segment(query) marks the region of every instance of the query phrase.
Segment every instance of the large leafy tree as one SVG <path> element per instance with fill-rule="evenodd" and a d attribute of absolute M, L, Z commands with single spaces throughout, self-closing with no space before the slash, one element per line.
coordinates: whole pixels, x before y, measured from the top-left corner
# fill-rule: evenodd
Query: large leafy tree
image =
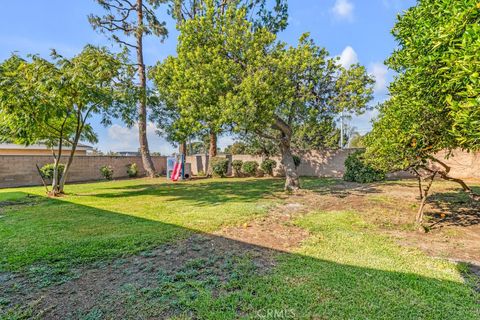
<path fill-rule="evenodd" d="M 300 188 L 299 179 L 293 157 L 292 150 L 292 142 L 299 128 L 315 122 L 320 124 L 339 112 L 363 113 L 372 97 L 372 91 L 373 79 L 368 76 L 364 67 L 356 65 L 347 70 L 341 67 L 334 58 L 330 58 L 326 50 L 316 45 L 308 36 L 304 34 L 296 47 L 289 47 L 281 43 L 260 58 L 255 59 L 254 63 L 247 65 L 242 83 L 237 87 L 229 102 L 234 105 L 239 115 L 235 120 L 237 130 L 251 132 L 261 137 L 275 142 L 279 148 L 286 177 L 285 189 L 292 190 Z"/>
<path fill-rule="evenodd" d="M 101 117 L 104 124 L 109 124 L 112 116 L 120 116 L 134 105 L 137 89 L 124 85 L 130 83 L 133 72 L 125 63 L 125 56 L 121 54 L 115 55 L 102 48 L 86 46 L 82 52 L 71 59 L 64 58 L 55 52 L 52 53 L 52 60 L 47 60 L 35 55 L 28 60 L 15 55 L 0 64 L 0 139 L 27 145 L 40 142 L 51 147 L 54 160 L 54 174 L 51 194 L 56 195 L 63 192 L 67 177 L 72 164 L 77 146 L 80 141 L 96 142 L 97 139 L 92 127 L 87 122 L 95 113 Z M 58 170 L 65 144 L 71 147 L 62 175 Z"/>
<path fill-rule="evenodd" d="M 149 91 L 147 86 L 146 71 L 146 67 L 144 62 L 143 45 L 144 36 L 149 35 L 155 35 L 163 40 L 167 35 L 167 30 L 164 22 L 157 18 L 156 11 L 161 4 L 167 2 L 166 0 L 95 0 L 107 12 L 104 16 L 92 15 L 89 16 L 89 20 L 93 28 L 109 35 L 112 40 L 125 48 L 134 50 L 136 54 L 136 62 L 138 78 L 138 85 L 140 89 L 140 94 L 138 98 L 137 114 L 138 118 L 139 137 L 140 151 L 144 167 L 150 177 L 154 177 L 155 173 L 155 169 L 150 154 L 147 137 L 147 106 L 149 98 Z"/>
<path fill-rule="evenodd" d="M 251 24 L 245 18 L 246 8 L 239 9 L 233 4 L 220 13 L 223 8 L 216 7 L 211 0 L 206 4 L 207 8 L 204 14 L 194 19 L 188 20 L 179 26 L 180 34 L 177 49 L 177 57 L 169 57 L 153 69 L 151 75 L 156 85 L 162 105 L 157 114 L 161 115 L 170 114 L 171 123 L 164 121 L 156 121 L 162 124 L 167 124 L 166 132 L 180 141 L 186 141 L 189 137 L 202 135 L 206 133 L 210 136 L 209 156 L 214 158 L 217 154 L 217 135 L 226 130 L 231 122 L 232 114 L 225 104 L 226 96 L 241 82 L 241 78 L 246 61 L 240 61 L 248 55 L 249 59 L 262 54 L 263 45 L 257 43 L 272 43 L 274 35 L 263 29 L 257 32 L 252 31 Z"/>
<path fill-rule="evenodd" d="M 217 22 L 227 13 L 228 9 L 234 8 L 245 12 L 245 17 L 252 25 L 256 29 L 264 28 L 273 33 L 276 33 L 285 29 L 288 23 L 288 6 L 286 0 L 276 0 L 271 2 L 266 0 L 172 0 L 170 3 L 170 13 L 177 22 L 177 27 L 181 32 L 185 32 L 184 24 L 190 20 L 198 19 L 208 16 L 212 19 L 218 19 Z M 186 153 L 186 141 L 192 138 L 199 138 L 205 135 L 209 136 L 209 155 L 214 157 L 217 153 L 217 137 L 225 128 L 222 126 L 214 125 L 212 120 L 212 127 L 206 128 L 199 133 L 194 134 L 186 131 L 197 131 L 195 130 L 184 130 L 188 128 L 180 129 L 177 121 L 179 117 L 178 113 L 182 106 L 177 106 L 175 102 L 167 106 L 164 104 L 156 107 L 153 113 L 152 120 L 155 121 L 160 129 L 159 131 L 171 141 L 179 144 L 181 152 Z M 217 113 L 219 120 L 214 122 L 221 122 L 221 113 Z M 209 45 L 206 42 L 202 45 Z M 215 117 L 212 113 L 210 116 Z M 185 50 L 185 46 L 181 49 Z M 215 95 L 214 91 L 211 95 Z"/>
<path fill-rule="evenodd" d="M 391 98 L 380 106 L 380 113 L 372 131 L 367 138 L 367 159 L 378 168 L 392 170 L 411 170 L 419 175 L 422 202 L 417 219 L 421 223 L 424 207 L 431 184 L 436 177 L 458 182 L 473 199 L 479 199 L 463 181 L 450 176 L 450 168 L 435 155 L 444 149 L 449 154 L 457 148 L 469 151 L 474 151 L 480 149 L 480 95 L 480 6 L 476 0 L 457 1 L 437 0 L 419 0 L 416 6 L 409 9 L 400 17 L 393 30 L 393 34 L 399 44 L 398 48 L 387 61 L 388 66 L 399 73 L 390 87 Z M 421 185 L 422 179 L 430 181 L 424 189 Z"/>

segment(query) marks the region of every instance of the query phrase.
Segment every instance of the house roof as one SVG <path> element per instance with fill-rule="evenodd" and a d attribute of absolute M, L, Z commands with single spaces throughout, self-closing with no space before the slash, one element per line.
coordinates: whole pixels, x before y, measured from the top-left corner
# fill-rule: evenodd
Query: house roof
<path fill-rule="evenodd" d="M 34 144 L 26 146 L 10 143 L 0 143 L 0 150 L 3 149 L 3 150 L 7 149 L 20 150 L 49 150 L 51 149 L 44 144 Z M 88 145 L 78 144 L 76 150 L 81 151 L 93 150 L 93 147 Z M 64 146 L 63 149 L 66 150 L 71 150 L 71 147 L 68 146 Z"/>

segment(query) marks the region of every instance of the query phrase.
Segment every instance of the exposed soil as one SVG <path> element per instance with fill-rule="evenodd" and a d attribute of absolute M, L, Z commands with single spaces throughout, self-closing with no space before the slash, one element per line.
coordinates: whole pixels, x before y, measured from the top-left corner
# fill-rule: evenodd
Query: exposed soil
<path fill-rule="evenodd" d="M 22 304 L 24 309 L 29 308 L 34 313 L 30 316 L 51 319 L 64 319 L 70 317 L 77 317 L 83 311 L 87 312 L 95 307 L 100 307 L 115 310 L 115 316 L 120 319 L 128 312 L 125 308 L 124 299 L 120 298 L 125 287 L 139 288 L 143 289 L 158 286 L 158 275 L 171 277 L 175 282 L 175 277 L 193 263 L 196 271 L 195 278 L 197 280 L 203 277 L 213 277 L 220 282 L 227 282 L 233 271 L 226 266 L 237 258 L 247 256 L 249 260 L 253 261 L 255 272 L 261 274 L 267 272 L 275 265 L 274 251 L 240 242 L 210 235 L 198 234 L 185 240 L 160 247 L 153 251 L 95 266 L 88 266 L 74 271 L 79 277 L 59 285 L 50 286 L 45 288 L 39 288 L 29 279 L 23 276 L 5 275 L 2 282 L 0 278 L 0 297 L 8 297 L 12 304 Z M 175 310 L 167 308 L 155 316 L 163 319 L 175 314 Z"/>
<path fill-rule="evenodd" d="M 380 230 L 396 239 L 400 244 L 418 248 L 432 256 L 445 258 L 480 265 L 480 204 L 473 202 L 464 195 L 457 185 L 440 181 L 434 184 L 433 193 L 427 205 L 424 225 L 428 232 L 419 232 L 414 224 L 419 202 L 418 198 L 418 186 L 415 180 L 410 181 L 396 181 L 385 184 L 375 184 L 363 185 L 339 181 L 334 185 L 313 190 L 312 194 L 305 196 L 304 203 L 308 203 L 310 207 L 326 211 L 352 210 L 361 213 L 364 219 L 378 226 Z M 478 180 L 472 182 L 478 185 Z"/>
<path fill-rule="evenodd" d="M 226 228 L 216 233 L 220 236 L 234 240 L 255 245 L 260 246 L 278 251 L 289 251 L 294 248 L 299 246 L 309 235 L 307 231 L 292 224 L 292 218 L 312 210 L 303 204 L 294 201 L 296 197 L 288 199 L 286 204 L 274 208 L 267 216 L 243 225 L 244 226 L 230 227 Z"/>

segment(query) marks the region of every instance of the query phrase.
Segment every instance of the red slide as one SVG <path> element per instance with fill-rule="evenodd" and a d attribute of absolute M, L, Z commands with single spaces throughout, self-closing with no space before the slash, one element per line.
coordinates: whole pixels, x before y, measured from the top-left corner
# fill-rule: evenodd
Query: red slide
<path fill-rule="evenodd" d="M 176 162 L 174 166 L 173 172 L 172 173 L 171 180 L 175 182 L 176 181 L 178 181 L 180 175 L 181 167 L 182 167 L 181 164 L 182 163 Z"/>

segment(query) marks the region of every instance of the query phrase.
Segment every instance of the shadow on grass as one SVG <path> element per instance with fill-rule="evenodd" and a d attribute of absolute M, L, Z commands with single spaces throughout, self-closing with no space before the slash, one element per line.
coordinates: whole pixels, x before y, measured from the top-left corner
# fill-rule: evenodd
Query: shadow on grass
<path fill-rule="evenodd" d="M 389 318 L 393 319 L 420 318 L 466 319 L 475 317 L 478 310 L 470 288 L 457 282 L 426 277 L 413 273 L 398 272 L 338 263 L 299 254 L 282 252 L 218 236 L 196 232 L 182 227 L 49 198 L 42 204 L 47 210 L 28 208 L 13 212 L 0 222 L 1 264 L 5 268 L 12 266 L 25 270 L 35 270 L 40 278 L 53 269 L 68 270 L 74 267 L 74 275 L 40 289 L 36 282 L 39 278 L 27 278 L 21 273 L 0 273 L 0 315 L 50 318 L 167 318 L 173 316 L 186 316 L 199 319 L 274 318 L 281 315 L 285 318 Z M 155 186 L 151 190 L 144 186 L 130 188 L 116 196 L 132 196 L 144 192 L 160 195 L 169 195 L 189 199 L 205 196 L 216 198 L 208 201 L 228 201 L 229 192 L 239 193 L 251 202 L 256 196 L 254 191 L 245 191 L 250 182 L 239 183 L 239 188 L 223 182 L 217 184 L 217 196 L 213 186 L 197 185 L 192 189 L 182 185 L 168 185 L 172 190 L 164 191 Z"/>
<path fill-rule="evenodd" d="M 341 179 L 327 178 L 323 179 L 313 178 L 303 178 L 303 183 L 302 184 L 305 189 L 310 190 L 318 194 L 323 195 L 331 195 L 340 198 L 345 198 L 353 194 L 360 195 L 367 195 L 379 193 L 382 193 L 382 190 L 378 187 L 382 184 L 378 183 L 363 184 L 352 182 L 348 182 Z"/>
<path fill-rule="evenodd" d="M 428 214 L 432 222 L 430 228 L 437 229 L 446 226 L 468 227 L 480 224 L 480 203 L 472 200 L 463 191 L 459 190 L 455 192 L 448 192 L 436 193 L 431 196 L 429 200 L 429 203 L 433 210 L 433 212 Z M 480 192 L 479 188 L 475 188 L 475 192 Z"/>
<path fill-rule="evenodd" d="M 279 179 L 251 179 L 247 180 L 237 179 L 226 179 L 222 181 L 199 180 L 192 183 L 169 183 L 147 184 L 134 185 L 108 189 L 114 192 L 100 193 L 93 196 L 103 198 L 118 198 L 142 196 L 148 195 L 161 198 L 161 201 L 170 201 L 185 200 L 200 205 L 209 205 L 228 202 L 233 200 L 244 202 L 254 202 L 267 197 L 277 197 L 277 193 L 282 190 L 283 184 L 283 180 Z"/>

